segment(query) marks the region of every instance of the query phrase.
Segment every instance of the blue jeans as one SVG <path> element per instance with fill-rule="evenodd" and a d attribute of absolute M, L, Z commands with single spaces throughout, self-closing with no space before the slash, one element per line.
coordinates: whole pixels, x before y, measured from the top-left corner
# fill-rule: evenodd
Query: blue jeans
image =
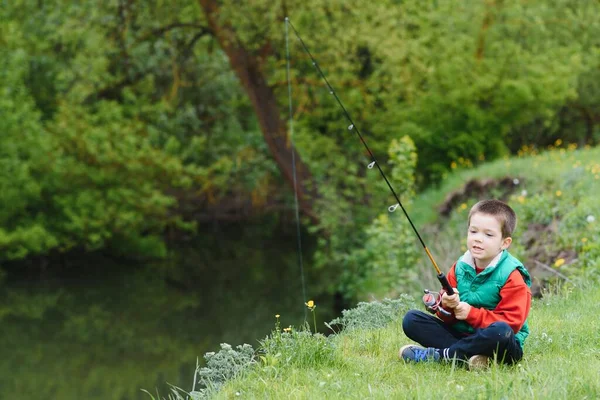
<path fill-rule="evenodd" d="M 406 336 L 425 347 L 432 347 L 438 349 L 449 349 L 448 353 L 450 358 L 456 358 L 462 360 L 467 360 L 474 355 L 485 355 L 491 357 L 497 356 L 498 363 L 512 364 L 521 360 L 523 353 L 521 346 L 516 340 L 512 329 L 506 322 L 495 322 L 485 328 L 478 329 L 472 334 L 466 336 L 432 315 L 418 310 L 410 310 L 403 319 L 403 329 Z"/>

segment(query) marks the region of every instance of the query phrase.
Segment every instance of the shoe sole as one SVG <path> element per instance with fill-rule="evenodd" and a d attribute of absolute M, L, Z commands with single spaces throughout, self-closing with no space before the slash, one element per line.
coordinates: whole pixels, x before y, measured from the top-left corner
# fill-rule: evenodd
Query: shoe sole
<path fill-rule="evenodd" d="M 483 370 L 489 368 L 490 362 L 490 361 L 489 357 L 483 356 L 474 356 L 470 358 L 468 362 L 468 366 L 469 370 Z"/>

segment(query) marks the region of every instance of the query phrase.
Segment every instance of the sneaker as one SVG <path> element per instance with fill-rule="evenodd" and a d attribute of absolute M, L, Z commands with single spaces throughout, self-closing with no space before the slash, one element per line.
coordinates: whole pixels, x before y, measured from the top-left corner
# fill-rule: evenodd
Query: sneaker
<path fill-rule="evenodd" d="M 488 368 L 490 363 L 490 357 L 483 355 L 475 355 L 471 357 L 470 357 L 468 361 L 468 366 L 470 370 L 479 370 Z"/>
<path fill-rule="evenodd" d="M 420 362 L 440 361 L 440 356 L 438 352 L 435 348 L 425 348 L 420 346 L 412 345 L 405 345 L 400 349 L 399 354 L 399 358 L 405 361 Z"/>

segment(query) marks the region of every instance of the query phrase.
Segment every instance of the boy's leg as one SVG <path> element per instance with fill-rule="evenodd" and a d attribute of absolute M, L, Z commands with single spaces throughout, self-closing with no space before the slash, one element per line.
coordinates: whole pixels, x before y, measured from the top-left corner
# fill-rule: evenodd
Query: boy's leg
<path fill-rule="evenodd" d="M 445 352 L 444 356 L 455 357 L 458 359 L 467 360 L 472 356 L 477 355 L 484 355 L 493 358 L 496 354 L 498 362 L 509 364 L 517 362 L 522 358 L 523 354 L 521 347 L 516 340 L 514 332 L 510 326 L 504 322 L 494 322 L 486 328 L 476 330 L 476 332 L 455 342 Z"/>
<path fill-rule="evenodd" d="M 430 314 L 416 310 L 410 310 L 404 317 L 402 326 L 406 336 L 425 347 L 432 347 L 438 349 L 442 349 L 447 348 L 455 344 L 462 337 L 459 333 L 454 331 L 442 321 Z"/>

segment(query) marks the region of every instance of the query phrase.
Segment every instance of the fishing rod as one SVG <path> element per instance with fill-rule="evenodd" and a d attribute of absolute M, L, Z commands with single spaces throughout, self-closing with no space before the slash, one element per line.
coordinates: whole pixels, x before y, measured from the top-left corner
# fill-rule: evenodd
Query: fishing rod
<path fill-rule="evenodd" d="M 325 83 L 329 91 L 341 108 L 345 116 L 349 123 L 348 130 L 354 131 L 362 143 L 369 155 L 372 161 L 366 166 L 370 169 L 377 168 L 395 199 L 397 203 L 388 207 L 388 212 L 393 212 L 399 207 L 403 212 L 434 268 L 437 274 L 437 278 L 441 285 L 448 295 L 453 295 L 454 291 L 449 283 L 445 274 L 441 271 L 406 210 L 392 186 L 361 133 L 322 70 L 289 18 L 285 17 L 286 26 L 290 26 L 303 48 L 310 58 L 312 63 Z M 428 311 L 435 313 L 437 310 L 446 315 L 450 314 L 441 307 L 441 296 L 426 289 L 424 291 L 423 301 Z"/>

